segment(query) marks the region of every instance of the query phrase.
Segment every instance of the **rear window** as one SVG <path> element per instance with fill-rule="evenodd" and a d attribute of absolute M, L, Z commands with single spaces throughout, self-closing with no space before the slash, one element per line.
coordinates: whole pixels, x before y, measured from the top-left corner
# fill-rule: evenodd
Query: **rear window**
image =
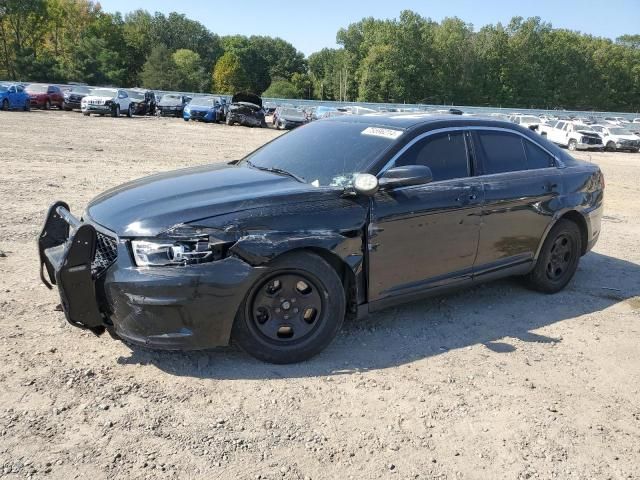
<path fill-rule="evenodd" d="M 480 141 L 479 147 L 483 155 L 484 174 L 494 174 L 517 171 L 545 168 L 549 167 L 553 165 L 553 157 L 531 142 L 518 135 L 507 132 L 483 131 L 478 134 Z"/>

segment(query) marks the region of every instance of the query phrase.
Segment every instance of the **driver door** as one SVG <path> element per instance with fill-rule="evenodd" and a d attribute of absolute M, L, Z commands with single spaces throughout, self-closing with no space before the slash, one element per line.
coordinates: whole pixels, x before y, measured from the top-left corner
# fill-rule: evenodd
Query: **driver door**
<path fill-rule="evenodd" d="M 377 192 L 371 200 L 371 217 L 368 232 L 368 244 L 369 272 L 368 281 L 370 302 L 418 293 L 439 287 L 471 280 L 473 267 L 478 247 L 482 204 L 484 195 L 482 183 L 474 178 L 469 134 L 461 129 L 433 134 L 427 134 L 402 152 L 391 167 L 416 164 L 425 165 L 431 168 L 434 180 L 429 184 L 400 187 Z"/>

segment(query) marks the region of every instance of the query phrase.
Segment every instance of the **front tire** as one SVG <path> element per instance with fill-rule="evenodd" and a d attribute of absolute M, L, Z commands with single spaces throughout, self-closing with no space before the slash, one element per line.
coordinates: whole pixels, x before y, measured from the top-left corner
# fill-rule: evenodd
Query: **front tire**
<path fill-rule="evenodd" d="M 127 117 L 132 118 L 133 116 L 133 106 L 134 105 L 130 104 L 127 111 Z"/>
<path fill-rule="evenodd" d="M 560 219 L 552 228 L 545 240 L 534 268 L 526 277 L 526 281 L 529 287 L 544 293 L 550 294 L 559 292 L 567 285 L 574 275 L 578 265 L 582 250 L 582 238 L 580 230 L 577 224 L 567 219 Z"/>
<path fill-rule="evenodd" d="M 266 272 L 252 286 L 238 311 L 233 327 L 232 335 L 235 342 L 245 351 L 256 358 L 270 363 L 285 364 L 307 360 L 321 351 L 331 342 L 341 328 L 345 314 L 345 295 L 342 283 L 337 273 L 324 259 L 310 252 L 298 252 L 284 255 L 273 261 Z"/>
<path fill-rule="evenodd" d="M 49 99 L 47 99 L 44 106 L 45 110 L 50 110 L 51 108 L 51 103 Z"/>
<path fill-rule="evenodd" d="M 31 103 L 29 98 L 27 98 L 23 107 L 23 109 L 25 112 L 29 112 L 31 109 Z"/>
<path fill-rule="evenodd" d="M 120 115 L 120 108 L 119 104 L 116 104 L 114 108 L 112 108 L 112 112 L 111 113 L 112 117 L 119 117 Z"/>
<path fill-rule="evenodd" d="M 577 147 L 577 143 L 575 139 L 571 139 L 568 144 L 568 149 L 571 151 L 576 151 Z"/>
<path fill-rule="evenodd" d="M 9 103 L 7 99 L 4 99 L 2 103 L 2 110 L 4 111 L 8 111 L 9 109 Z"/>
<path fill-rule="evenodd" d="M 606 145 L 605 151 L 606 150 L 610 152 L 614 152 L 616 151 L 616 147 L 614 142 L 613 141 L 609 141 Z"/>

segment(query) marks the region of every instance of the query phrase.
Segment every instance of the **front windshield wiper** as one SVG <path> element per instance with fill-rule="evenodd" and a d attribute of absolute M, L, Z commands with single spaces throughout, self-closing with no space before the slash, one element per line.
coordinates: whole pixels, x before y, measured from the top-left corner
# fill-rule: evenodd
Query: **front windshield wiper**
<path fill-rule="evenodd" d="M 254 164 L 249 161 L 245 162 L 253 168 L 281 175 L 285 175 L 295 179 L 296 180 L 301 183 L 308 183 L 304 179 L 286 170 L 275 167 L 270 167 L 258 166 Z"/>

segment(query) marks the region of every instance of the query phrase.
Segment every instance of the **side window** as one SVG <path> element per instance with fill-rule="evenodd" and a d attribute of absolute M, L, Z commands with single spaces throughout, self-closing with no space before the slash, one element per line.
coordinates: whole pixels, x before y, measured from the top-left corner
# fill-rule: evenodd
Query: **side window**
<path fill-rule="evenodd" d="M 9 93 L 16 93 L 16 88 L 13 86 L 12 85 L 9 89 Z"/>
<path fill-rule="evenodd" d="M 18 93 L 22 93 L 24 92 L 24 88 L 21 86 L 17 86 L 16 88 Z"/>
<path fill-rule="evenodd" d="M 514 171 L 527 170 L 527 161 L 521 136 L 506 132 L 490 131 L 482 131 L 478 133 L 480 141 L 479 147 L 483 154 L 484 162 L 484 174 L 494 174 Z"/>
<path fill-rule="evenodd" d="M 563 129 L 563 128 L 565 124 L 565 122 L 560 121 L 556 124 L 555 128 L 558 129 Z"/>
<path fill-rule="evenodd" d="M 432 171 L 434 181 L 437 181 L 469 177 L 469 163 L 463 131 L 435 134 L 418 141 L 412 146 L 395 162 L 395 166 L 418 165 L 428 166 Z"/>
<path fill-rule="evenodd" d="M 535 169 L 546 168 L 554 166 L 555 162 L 553 157 L 545 151 L 530 141 L 523 140 L 524 143 L 528 169 Z"/>

